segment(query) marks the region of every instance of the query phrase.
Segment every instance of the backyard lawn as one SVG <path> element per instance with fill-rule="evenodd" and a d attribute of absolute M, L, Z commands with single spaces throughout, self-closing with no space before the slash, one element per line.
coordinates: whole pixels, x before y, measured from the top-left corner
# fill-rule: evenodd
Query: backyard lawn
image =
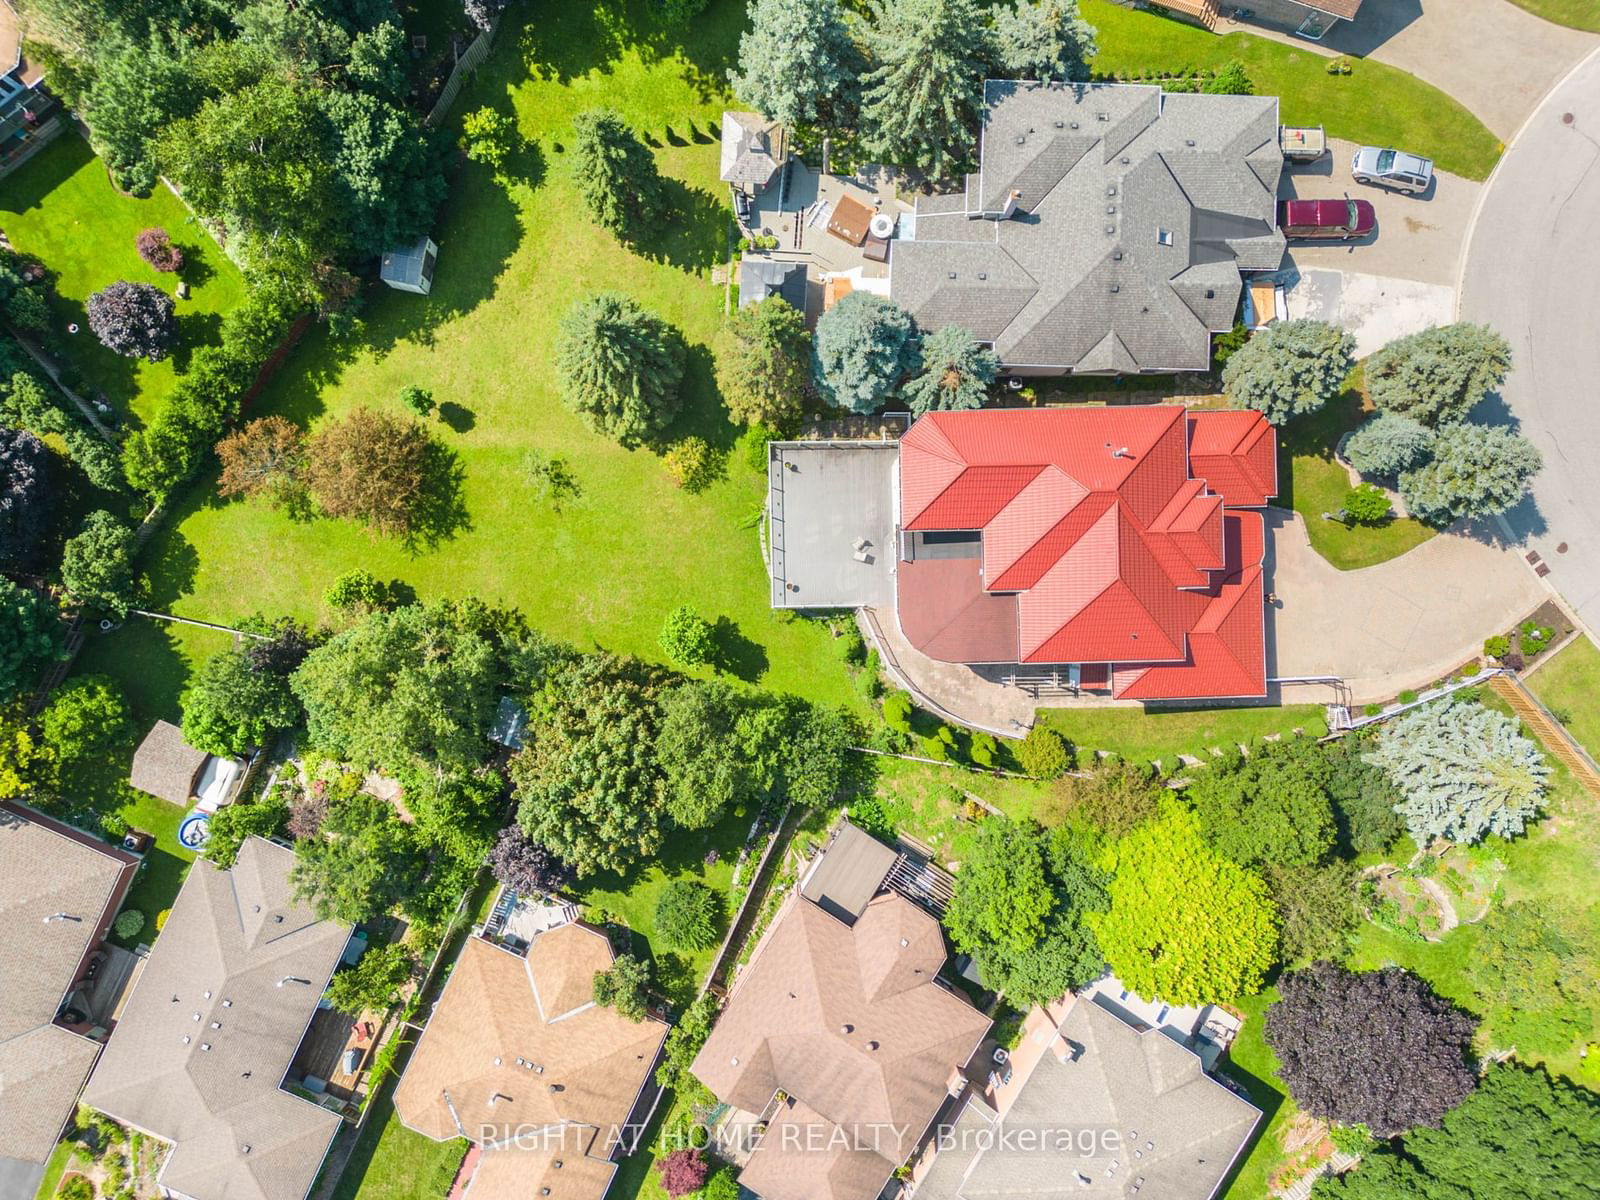
<path fill-rule="evenodd" d="M 1592 755 L 1600 755 L 1600 711 L 1595 702 L 1600 693 L 1600 653 L 1586 636 L 1580 636 L 1553 658 L 1525 677 L 1524 683 Z"/>
<path fill-rule="evenodd" d="M 1292 507 L 1303 519 L 1312 547 L 1337 569 L 1352 570 L 1374 565 L 1402 555 L 1435 535 L 1437 531 L 1411 518 L 1392 517 L 1381 525 L 1348 525 L 1321 517 L 1323 513 L 1337 513 L 1351 487 L 1347 470 L 1333 455 L 1341 435 L 1355 428 L 1368 413 L 1360 389 L 1358 366 L 1345 391 L 1319 411 L 1296 418 L 1279 430 L 1280 506 Z"/>
<path fill-rule="evenodd" d="M 332 1194 L 332 1200 L 435 1200 L 446 1196 L 469 1145 L 464 1138 L 439 1143 L 400 1124 L 392 1103 L 395 1081 L 404 1069 L 405 1053 L 396 1059 L 395 1075 L 384 1084 L 384 1094 L 374 1099 L 366 1124 Z"/>
<path fill-rule="evenodd" d="M 1181 753 L 1207 758 L 1211 749 L 1249 743 L 1269 734 L 1286 734 L 1298 728 L 1311 737 L 1326 734 L 1323 708 L 1316 705 L 1299 705 L 1151 711 L 1138 708 L 1064 708 L 1040 710 L 1039 723 L 1059 731 L 1078 747 L 1080 760 L 1087 763 L 1091 750 L 1110 750 L 1130 760 L 1145 762 L 1174 759 Z"/>
<path fill-rule="evenodd" d="M 1241 32 L 1219 36 L 1175 20 L 1119 6 L 1110 0 L 1081 0 L 1081 14 L 1097 29 L 1100 52 L 1092 64 L 1097 75 L 1129 78 L 1170 75 L 1188 68 L 1216 68 L 1235 60 L 1242 63 L 1258 94 L 1280 96 L 1280 120 L 1286 124 L 1324 125 L 1329 136 L 1365 144 L 1410 146 L 1432 157 L 1439 169 L 1476 180 L 1486 179 L 1503 149 L 1498 141 L 1468 110 L 1444 93 L 1405 72 L 1371 60 L 1354 59 L 1350 76 L 1329 75 L 1326 55 Z M 1563 0 L 1576 10 L 1585 0 Z"/>
<path fill-rule="evenodd" d="M 69 130 L 0 184 L 0 225 L 17 251 L 38 257 L 53 274 L 59 355 L 118 411 L 148 421 L 160 407 L 192 350 L 218 341 L 221 315 L 237 304 L 244 294 L 241 274 L 173 194 L 160 185 L 145 199 L 123 195 L 114 188 L 104 167 L 81 137 Z M 118 280 L 152 283 L 173 294 L 179 277 L 190 283 L 190 299 L 177 301 L 181 346 L 175 355 L 158 363 L 122 357 L 102 347 L 88 327 L 84 304 L 93 293 Z M 187 261 L 180 275 L 157 273 L 140 259 L 134 246 L 137 233 L 150 226 L 164 227 Z M 67 333 L 69 323 L 80 326 L 76 335 Z"/>
<path fill-rule="evenodd" d="M 1511 0 L 1515 4 L 1531 13 L 1553 23 L 1593 32 L 1600 32 L 1600 10 L 1592 0 Z"/>

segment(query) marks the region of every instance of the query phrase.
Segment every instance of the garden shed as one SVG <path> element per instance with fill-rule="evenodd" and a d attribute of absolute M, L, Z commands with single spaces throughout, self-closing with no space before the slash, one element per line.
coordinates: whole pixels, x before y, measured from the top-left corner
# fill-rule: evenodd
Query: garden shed
<path fill-rule="evenodd" d="M 429 237 L 424 236 L 408 247 L 394 248 L 383 253 L 380 266 L 380 279 L 390 287 L 399 290 L 426 295 L 431 291 L 438 251 L 437 245 Z"/>
<path fill-rule="evenodd" d="M 739 304 L 741 308 L 760 302 L 770 295 L 777 294 L 798 311 L 805 313 L 807 305 L 807 269 L 803 262 L 781 262 L 765 258 L 746 257 L 740 262 L 739 283 Z"/>
<path fill-rule="evenodd" d="M 135 788 L 172 803 L 187 806 L 194 793 L 196 783 L 210 756 L 186 743 L 178 726 L 163 720 L 157 722 L 140 744 L 134 755 L 129 782 Z"/>

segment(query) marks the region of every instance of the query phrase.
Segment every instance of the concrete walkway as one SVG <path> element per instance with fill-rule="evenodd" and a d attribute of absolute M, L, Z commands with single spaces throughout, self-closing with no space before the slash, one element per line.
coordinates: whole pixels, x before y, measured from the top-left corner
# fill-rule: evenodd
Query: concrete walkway
<path fill-rule="evenodd" d="M 1314 551 L 1298 515 L 1271 508 L 1268 512 L 1267 586 L 1281 598 L 1268 623 L 1268 674 L 1275 677 L 1342 676 L 1352 704 L 1386 701 L 1404 690 L 1421 688 L 1481 653 L 1484 638 L 1507 629 L 1550 597 L 1515 549 L 1464 533 L 1444 532 L 1395 560 L 1357 571 L 1339 571 Z M 1326 689 L 1287 687 L 1284 702 L 1326 700 Z"/>

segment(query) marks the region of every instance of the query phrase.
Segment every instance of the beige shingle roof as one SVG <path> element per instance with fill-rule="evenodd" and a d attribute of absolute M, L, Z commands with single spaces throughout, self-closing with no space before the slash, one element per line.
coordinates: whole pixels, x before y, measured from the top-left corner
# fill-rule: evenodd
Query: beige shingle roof
<path fill-rule="evenodd" d="M 130 772 L 130 783 L 135 788 L 172 803 L 187 805 L 191 797 L 195 778 L 209 756 L 184 742 L 180 728 L 166 721 L 158 721 L 136 749 Z"/>
<path fill-rule="evenodd" d="M 0 1157 L 42 1162 L 47 1157 L 72 1109 L 99 1049 L 98 1044 L 52 1024 L 89 951 L 97 945 L 131 881 L 135 860 L 84 835 L 73 836 L 47 819 L 10 804 L 0 808 Z"/>
<path fill-rule="evenodd" d="M 609 1138 L 625 1124 L 667 1033 L 666 1024 L 654 1019 L 634 1024 L 611 1009 L 592 1004 L 592 974 L 613 961 L 605 935 L 577 922 L 536 936 L 524 957 L 477 937 L 468 939 L 395 1093 L 396 1112 L 406 1126 L 438 1141 L 461 1136 L 488 1143 L 501 1141 L 520 1131 L 572 1124 L 593 1125 Z M 544 1002 L 543 1012 L 535 998 L 534 981 Z M 604 1158 L 609 1144 L 595 1148 Z"/>
<path fill-rule="evenodd" d="M 554 1129 L 541 1130 L 484 1153 L 469 1184 L 466 1200 L 599 1200 L 603 1196 L 615 1172 L 616 1164 L 605 1157 L 604 1136 L 596 1127 L 585 1125 L 564 1125 Z"/>
<path fill-rule="evenodd" d="M 243 843 L 234 869 L 223 872 L 202 859 L 193 865 L 84 1096 L 86 1103 L 175 1145 L 160 1177 L 164 1186 L 199 1200 L 301 1200 L 316 1176 L 340 1118 L 279 1088 L 350 934 L 349 925 L 317 919 L 313 911 L 294 901 L 289 877 L 293 852 L 256 837 Z"/>
<path fill-rule="evenodd" d="M 968 1061 L 990 1023 L 964 999 L 934 981 L 946 955 L 942 936 L 933 917 L 896 893 L 883 893 L 871 901 L 851 928 L 799 895 L 791 895 L 738 982 L 721 1017 L 693 1065 L 693 1072 L 727 1103 L 759 1114 L 780 1087 L 823 1121 L 843 1130 L 850 1145 L 876 1145 L 877 1180 L 869 1183 L 861 1157 L 842 1159 L 830 1148 L 784 1154 L 781 1166 L 756 1163 L 782 1147 L 770 1138 L 753 1154 L 750 1170 L 769 1182 L 760 1192 L 766 1200 L 869 1200 L 936 1115 L 953 1071 Z"/>

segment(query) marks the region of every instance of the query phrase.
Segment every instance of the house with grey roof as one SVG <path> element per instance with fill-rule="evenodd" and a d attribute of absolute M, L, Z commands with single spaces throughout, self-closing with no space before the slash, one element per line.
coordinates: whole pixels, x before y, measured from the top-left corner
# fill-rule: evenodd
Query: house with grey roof
<path fill-rule="evenodd" d="M 1277 269 L 1286 245 L 1275 223 L 1275 199 L 1283 162 L 1278 143 L 1278 107 L 1274 97 L 1166 93 L 1148 85 L 1045 83 L 992 80 L 986 82 L 979 169 L 957 193 L 919 199 L 914 218 L 903 223 L 891 258 L 890 293 L 926 330 L 958 324 L 992 347 L 1009 373 L 1029 376 L 1207 370 L 1211 335 L 1233 327 L 1245 273 Z"/>
<path fill-rule="evenodd" d="M 234 866 L 224 871 L 201 859 L 193 865 L 84 1093 L 84 1103 L 173 1146 L 158 1180 L 166 1195 L 203 1200 L 304 1200 L 341 1120 L 326 1107 L 285 1090 L 291 1065 L 351 933 L 351 926 L 322 919 L 293 897 L 289 873 L 295 856 L 287 849 L 254 836 L 243 843 Z"/>
<path fill-rule="evenodd" d="M 995 1200 L 1012 1197 L 1049 1200 L 1212 1200 L 1261 1119 L 1259 1110 L 1205 1071 L 1195 1052 L 1159 1029 L 1131 1024 L 1090 998 L 1069 996 L 1049 1010 L 1035 1008 L 1026 1019 L 1022 1042 L 991 1070 L 986 1086 L 969 1088 L 943 1115 L 939 1134 L 912 1169 L 917 1200 Z"/>
<path fill-rule="evenodd" d="M 785 130 L 781 123 L 752 112 L 728 110 L 722 114 L 719 177 L 738 191 L 753 193 L 766 189 L 787 157 Z"/>
<path fill-rule="evenodd" d="M 0 804 L 0 1199 L 31 1200 L 47 1160 L 69 1118 L 101 1047 L 106 1032 L 73 1007 L 82 979 L 93 972 L 97 952 L 137 872 L 138 858 L 19 804 Z"/>

